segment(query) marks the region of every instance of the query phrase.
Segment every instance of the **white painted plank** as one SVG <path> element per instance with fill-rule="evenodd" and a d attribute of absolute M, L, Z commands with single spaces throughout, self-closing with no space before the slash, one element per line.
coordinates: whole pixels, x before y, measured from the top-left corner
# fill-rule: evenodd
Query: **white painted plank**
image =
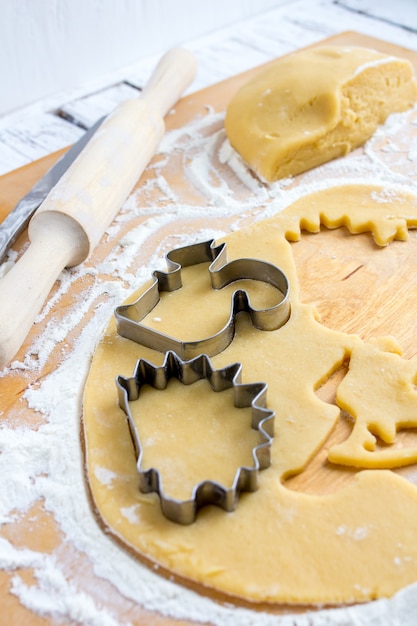
<path fill-rule="evenodd" d="M 291 19 L 306 28 L 316 32 L 321 32 L 323 37 L 343 31 L 353 30 L 391 42 L 410 49 L 417 49 L 417 34 L 410 31 L 403 26 L 390 21 L 384 22 L 378 19 L 373 18 L 371 14 L 367 15 L 350 10 L 338 2 L 329 2 L 325 0 L 319 0 L 313 10 L 308 10 L 308 3 L 294 5 L 294 10 L 291 14 Z M 402 14 L 402 3 L 407 0 L 399 0 L 391 3 L 392 9 L 392 20 Z M 378 3 L 373 1 L 372 6 L 376 9 Z"/>
<path fill-rule="evenodd" d="M 65 104 L 60 108 L 58 112 L 70 120 L 84 128 L 88 128 L 94 124 L 99 118 L 110 113 L 118 104 L 130 98 L 137 98 L 141 92 L 138 89 L 125 83 L 112 86 L 106 89 L 77 100 Z"/>
<path fill-rule="evenodd" d="M 405 28 L 413 30 L 417 33 L 417 4 L 416 0 L 401 0 L 401 2 L 395 2 L 392 0 L 378 0 L 378 3 L 373 0 L 336 0 L 336 4 L 351 9 L 356 12 L 362 13 L 371 17 L 405 27 Z"/>
<path fill-rule="evenodd" d="M 0 176 L 20 167 L 21 167 L 33 160 L 26 155 L 16 151 L 5 142 L 2 142 L 2 139 L 0 135 Z"/>
<path fill-rule="evenodd" d="M 4 154 L 0 159 L 0 175 L 10 170 L 23 165 L 72 144 L 85 132 L 80 128 L 52 114 L 44 114 L 33 118 L 23 120 L 9 127 L 0 129 L 0 155 L 4 149 Z"/>

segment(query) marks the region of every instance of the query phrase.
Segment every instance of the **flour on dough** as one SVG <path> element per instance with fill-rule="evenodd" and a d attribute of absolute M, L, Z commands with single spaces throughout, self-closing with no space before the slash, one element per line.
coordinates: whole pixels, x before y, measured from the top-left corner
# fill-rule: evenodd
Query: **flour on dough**
<path fill-rule="evenodd" d="M 277 331 L 256 330 L 244 316 L 239 320 L 232 344 L 212 359 L 214 367 L 221 368 L 235 362 L 241 362 L 246 382 L 263 381 L 268 385 L 267 406 L 275 411 L 275 434 L 271 451 L 271 466 L 260 473 L 258 491 L 242 495 L 235 512 L 228 514 L 216 507 L 204 507 L 193 524 L 185 527 L 163 518 L 157 494 L 142 494 L 139 490 L 134 450 L 124 414 L 117 404 L 116 375 L 132 376 L 138 357 L 161 365 L 164 355 L 118 336 L 113 319 L 94 356 L 86 387 L 84 405 L 84 432 L 88 480 L 95 505 L 107 528 L 143 559 L 181 580 L 188 579 L 201 590 L 210 589 L 237 601 L 297 604 L 331 604 L 361 602 L 389 596 L 417 580 L 417 486 L 386 468 L 358 472 L 346 486 L 327 495 L 313 495 L 288 489 L 285 479 L 303 471 L 321 448 L 341 415 L 337 404 L 321 400 L 315 391 L 350 358 L 356 363 L 352 378 L 359 376 L 364 387 L 376 384 L 378 369 L 395 356 L 386 344 L 372 345 L 372 371 L 363 364 L 359 375 L 356 368 L 368 348 L 359 336 L 332 330 L 319 323 L 313 306 L 302 303 L 292 248 L 302 229 L 318 230 L 321 221 L 333 226 L 348 225 L 352 232 L 370 232 L 383 245 L 396 238 L 404 240 L 406 228 L 416 224 L 416 198 L 408 193 L 393 192 L 388 220 L 384 206 L 377 200 L 382 188 L 361 184 L 335 187 L 307 195 L 275 216 L 225 236 L 229 260 L 246 256 L 277 264 L 287 274 L 291 287 L 291 319 Z M 191 302 L 204 302 L 204 294 L 216 299 L 217 311 L 229 311 L 230 293 L 209 294 L 210 287 L 205 278 L 171 294 L 155 313 L 161 333 L 184 335 L 192 324 L 186 313 Z M 199 337 L 210 331 L 210 305 L 199 312 L 192 309 L 192 323 Z M 198 420 L 198 398 L 192 402 L 194 436 L 204 438 L 207 422 Z M 187 439 L 176 438 L 175 447 L 180 459 L 188 454 Z M 393 399 L 400 394 L 402 381 L 400 376 L 389 391 Z M 100 480 L 99 468 L 111 473 L 111 483 Z M 406 378 L 412 375 L 412 366 L 401 360 Z M 353 214 L 350 208 L 360 202 L 360 210 Z M 134 511 L 134 516 L 123 516 L 125 510 Z M 351 459 L 357 452 L 355 445 L 350 449 Z M 407 402 L 416 395 L 410 392 Z"/>

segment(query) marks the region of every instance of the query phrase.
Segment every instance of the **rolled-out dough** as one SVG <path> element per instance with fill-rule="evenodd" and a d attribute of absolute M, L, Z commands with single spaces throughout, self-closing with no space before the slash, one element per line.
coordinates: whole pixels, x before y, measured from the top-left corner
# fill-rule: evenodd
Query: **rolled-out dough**
<path fill-rule="evenodd" d="M 268 384 L 267 406 L 275 411 L 275 434 L 271 451 L 271 466 L 259 473 L 259 490 L 242 495 L 236 510 L 229 514 L 214 506 L 201 509 L 194 524 L 185 527 L 165 519 L 156 494 L 140 494 L 134 452 L 124 413 L 118 406 L 115 376 L 132 376 L 138 358 L 146 358 L 159 366 L 165 356 L 117 335 L 113 319 L 97 348 L 86 385 L 83 420 L 88 480 L 95 506 L 106 527 L 140 557 L 183 580 L 247 602 L 290 603 L 353 603 L 389 596 L 417 579 L 417 486 L 387 468 L 351 472 L 345 486 L 325 495 L 296 492 L 286 487 L 286 479 L 302 471 L 321 448 L 341 415 L 338 405 L 321 400 L 315 390 L 354 355 L 354 369 L 350 377 L 369 387 L 372 398 L 384 397 L 386 377 L 377 373 L 393 358 L 400 360 L 402 376 L 390 386 L 390 399 L 408 410 L 415 394 L 401 392 L 412 385 L 416 369 L 395 353 L 388 340 L 370 348 L 357 336 L 325 328 L 317 321 L 314 307 L 302 303 L 291 243 L 299 238 L 301 228 L 314 232 L 320 228 L 320 220 L 332 227 L 345 225 L 354 233 L 371 231 L 380 245 L 406 237 L 406 228 L 417 224 L 417 198 L 411 194 L 360 184 L 333 188 L 307 195 L 274 217 L 225 236 L 229 260 L 246 256 L 274 263 L 286 272 L 290 282 L 292 311 L 289 322 L 275 332 L 255 329 L 244 315 L 238 320 L 236 336 L 228 348 L 211 360 L 217 369 L 238 362 L 242 363 L 244 383 L 263 381 Z M 192 324 L 200 337 L 211 332 L 210 310 L 229 311 L 230 290 L 212 291 L 201 266 L 202 281 L 184 278 L 185 288 L 172 293 L 152 312 L 162 333 L 184 335 Z M 158 428 L 152 436 L 151 395 L 145 401 L 147 441 L 164 436 L 165 442 L 172 438 L 179 460 L 177 480 L 181 482 L 182 460 L 189 459 L 189 438 Z M 193 435 L 204 441 L 207 436 L 204 395 L 199 401 L 198 395 L 188 402 L 192 417 Z M 204 305 L 200 314 L 192 308 L 192 321 L 187 315 L 189 303 L 203 295 Z M 349 384 L 343 386 L 343 406 L 357 406 L 357 393 L 349 400 Z M 181 404 L 165 391 L 167 414 Z M 354 462 L 363 442 L 355 437 L 349 450 Z M 380 199 L 388 192 L 390 197 L 389 214 Z M 233 443 L 227 457 L 241 463 L 243 458 L 233 455 Z M 380 431 L 387 425 L 382 406 Z M 366 353 L 372 354 L 372 369 L 368 367 Z M 164 399 L 160 397 L 159 413 L 164 413 Z M 137 401 L 137 417 L 140 421 L 140 395 Z M 407 451 L 396 450 L 396 459 Z"/>
<path fill-rule="evenodd" d="M 271 181 L 300 173 L 347 153 L 365 142 L 390 113 L 403 111 L 412 106 L 417 97 L 417 90 L 411 63 L 406 60 L 386 55 L 367 48 L 334 46 L 327 46 L 297 52 L 269 64 L 238 90 L 228 105 L 225 121 L 225 126 L 229 141 L 250 167 L 262 178 Z"/>

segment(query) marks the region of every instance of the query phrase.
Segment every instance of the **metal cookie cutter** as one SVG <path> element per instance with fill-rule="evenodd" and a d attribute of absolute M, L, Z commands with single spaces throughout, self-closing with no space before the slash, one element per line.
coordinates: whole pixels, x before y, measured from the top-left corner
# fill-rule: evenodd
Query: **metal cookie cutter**
<path fill-rule="evenodd" d="M 242 258 L 227 262 L 226 244 L 215 246 L 214 240 L 207 241 L 175 249 L 166 254 L 168 272 L 154 271 L 154 282 L 134 303 L 117 307 L 115 311 L 118 333 L 124 337 L 163 353 L 170 350 L 176 352 L 181 358 L 188 359 L 202 353 L 212 356 L 220 353 L 232 342 L 235 331 L 235 319 L 237 314 L 244 311 L 248 313 L 254 326 L 262 330 L 276 330 L 286 323 L 290 315 L 289 285 L 286 275 L 275 265 L 258 259 Z M 236 290 L 232 296 L 231 313 L 226 324 L 221 330 L 210 337 L 195 341 L 180 341 L 170 336 L 145 326 L 141 322 L 158 303 L 161 291 L 174 291 L 182 287 L 181 268 L 210 261 L 209 272 L 213 289 L 220 289 L 238 280 L 251 279 L 271 284 L 280 292 L 281 297 L 275 306 L 263 309 L 256 309 L 251 306 L 247 292 L 241 289 Z"/>
<path fill-rule="evenodd" d="M 235 509 L 241 491 L 256 491 L 258 484 L 258 471 L 270 466 L 270 451 L 273 434 L 275 412 L 265 407 L 267 385 L 263 383 L 240 384 L 242 367 L 240 363 L 235 363 L 222 369 L 214 370 L 207 355 L 203 354 L 189 361 L 184 361 L 173 352 L 167 352 L 162 366 L 156 366 L 143 359 L 138 360 L 133 377 L 127 378 L 120 376 L 116 379 L 119 397 L 119 404 L 127 416 L 130 432 L 135 449 L 139 476 L 139 488 L 143 493 L 155 492 L 159 494 L 162 512 L 171 521 L 186 525 L 195 521 L 198 510 L 208 504 L 216 505 L 229 512 Z M 253 467 L 241 466 L 236 472 L 232 486 L 228 489 L 217 482 L 208 480 L 200 482 L 194 487 L 191 500 L 179 500 L 166 496 L 161 487 L 160 474 L 156 468 L 142 470 L 141 465 L 143 453 L 139 436 L 128 403 L 138 399 L 143 385 L 148 384 L 159 390 L 165 389 L 170 378 L 177 378 L 182 384 L 189 385 L 201 379 L 207 379 L 214 392 L 234 388 L 234 403 L 236 407 L 252 407 L 252 428 L 259 430 L 261 442 L 253 449 L 252 454 L 254 463 Z"/>

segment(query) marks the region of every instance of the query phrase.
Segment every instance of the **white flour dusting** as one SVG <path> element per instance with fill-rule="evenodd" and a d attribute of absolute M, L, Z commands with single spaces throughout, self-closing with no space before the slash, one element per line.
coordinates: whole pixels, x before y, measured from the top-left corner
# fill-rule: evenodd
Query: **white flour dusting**
<path fill-rule="evenodd" d="M 1 411 L 3 422 L 0 429 L 0 524 L 16 523 L 39 500 L 57 522 L 67 545 L 89 565 L 93 583 L 83 584 L 60 553 L 45 553 L 23 546 L 0 535 L 0 568 L 13 573 L 10 590 L 27 609 L 58 622 L 62 619 L 84 626 L 128 626 L 131 617 L 120 617 L 118 608 L 95 592 L 94 578 L 101 578 L 120 600 L 174 618 L 222 626 L 342 626 L 400 624 L 404 626 L 414 626 L 417 612 L 417 586 L 401 591 L 394 598 L 358 606 L 294 615 L 276 615 L 218 604 L 167 579 L 140 563 L 117 545 L 101 528 L 92 512 L 86 489 L 80 434 L 83 388 L 92 356 L 115 307 L 150 276 L 168 248 L 222 235 L 222 217 L 227 219 L 226 229 L 233 230 L 249 215 L 256 220 L 271 216 L 305 194 L 333 185 L 355 182 L 391 184 L 389 194 L 380 197 L 385 203 L 397 187 L 417 192 L 415 180 L 403 172 L 415 167 L 416 139 L 406 148 L 402 138 L 416 122 L 416 110 L 391 117 L 366 146 L 345 159 L 335 161 L 305 174 L 294 181 L 289 179 L 268 185 L 254 177 L 229 145 L 223 131 L 223 117 L 207 108 L 207 114 L 182 128 L 168 133 L 162 142 L 157 159 L 151 167 L 157 176 L 147 182 L 138 201 L 135 193 L 126 202 L 103 241 L 112 244 L 107 254 L 94 266 L 87 264 L 62 273 L 57 290 L 38 317 L 37 324 L 46 326 L 28 349 L 23 362 L 16 360 L 0 373 L 1 377 L 26 376 L 41 371 L 55 350 L 62 350 L 63 360 L 57 369 L 25 390 L 24 399 L 40 418 L 35 426 L 17 426 Z M 171 157 L 179 159 L 196 194 L 195 204 L 183 204 L 165 171 Z M 86 280 L 82 298 L 68 309 L 64 318 L 58 322 L 52 315 L 75 281 Z M 143 266 L 141 260 L 148 241 L 161 230 L 169 233 Z M 391 167 L 389 156 L 401 154 L 401 167 Z M 34 572 L 33 580 L 29 585 L 21 573 L 28 568 Z M 113 479 L 105 469 L 97 478 L 107 483 Z M 204 220 L 207 225 L 203 230 L 193 227 L 193 220 Z M 15 261 L 16 253 L 9 253 L 9 263 L 2 267 L 3 273 Z M 73 330 L 79 333 L 70 348 L 66 347 Z M 130 519 L 135 519 L 135 510 L 127 509 L 121 512 Z M 187 219 L 192 226 L 178 231 L 178 224 Z M 93 310 L 94 315 L 87 324 L 82 323 L 87 313 Z M 356 529 L 358 541 L 364 529 Z"/>

